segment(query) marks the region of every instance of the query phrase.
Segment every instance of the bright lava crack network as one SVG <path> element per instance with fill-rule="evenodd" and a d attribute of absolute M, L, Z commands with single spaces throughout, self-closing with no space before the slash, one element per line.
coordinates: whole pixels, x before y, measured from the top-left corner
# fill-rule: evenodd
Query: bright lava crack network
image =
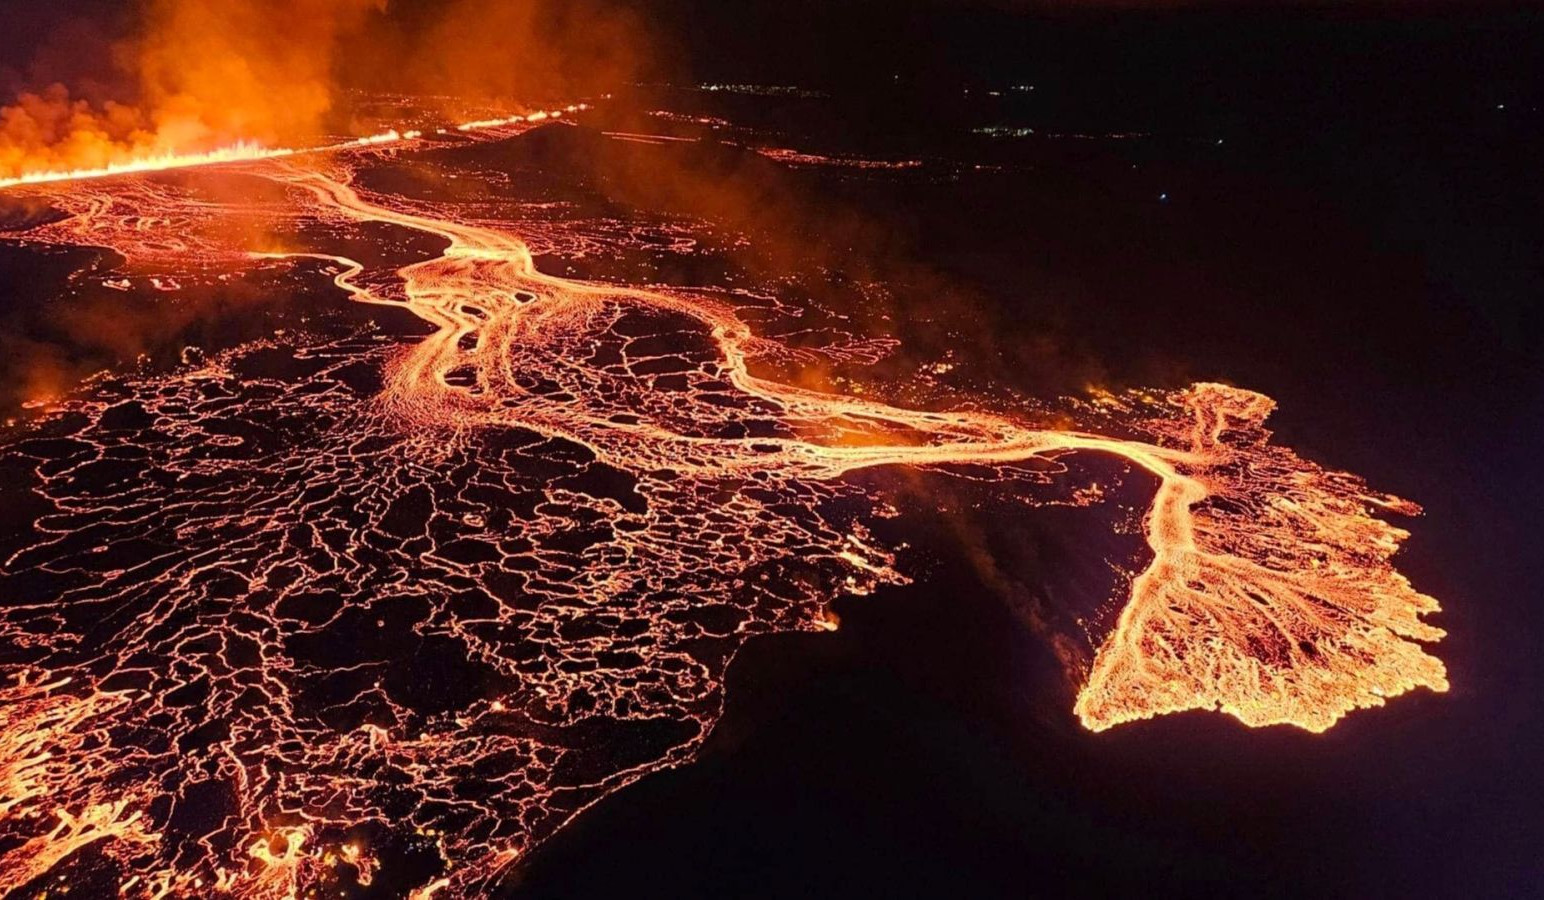
<path fill-rule="evenodd" d="M 693 291 L 621 287 L 542 274 L 511 217 L 361 187 L 357 174 L 390 147 L 353 144 L 308 158 L 236 159 L 219 174 L 267 186 L 258 200 L 199 194 L 196 182 L 132 177 L 22 187 L 70 215 L 26 234 L 34 242 L 114 248 L 135 273 L 183 268 L 322 273 L 355 301 L 407 310 L 429 334 L 404 341 L 363 333 L 296 348 L 267 338 L 171 373 L 100 379 L 0 445 L 0 461 L 33 500 L 31 536 L 0 562 L 0 893 L 37 897 L 58 879 L 108 878 L 122 897 L 342 897 L 374 881 L 417 897 L 480 896 L 524 853 L 590 804 L 650 771 L 688 761 L 719 714 L 727 662 L 748 635 L 829 626 L 829 600 L 900 580 L 893 553 L 864 526 L 885 504 L 847 474 L 876 467 L 972 465 L 985 470 L 1076 454 L 1110 455 L 1150 474 L 1157 487 L 1142 524 L 1151 557 L 1095 654 L 1073 711 L 1089 730 L 1188 709 L 1220 710 L 1251 726 L 1285 723 L 1314 731 L 1415 687 L 1445 690 L 1445 667 L 1417 644 L 1443 636 L 1420 618 L 1438 607 L 1389 565 L 1405 533 L 1377 515 L 1417 509 L 1269 443 L 1267 396 L 1217 384 L 1075 405 L 1082 427 L 1039 427 L 1005 413 L 918 411 L 782 383 L 752 371 L 781 347 L 753 330 L 739 305 Z M 409 261 L 349 251 L 369 228 L 414 237 Z M 526 120 L 470 123 L 506 136 Z"/>

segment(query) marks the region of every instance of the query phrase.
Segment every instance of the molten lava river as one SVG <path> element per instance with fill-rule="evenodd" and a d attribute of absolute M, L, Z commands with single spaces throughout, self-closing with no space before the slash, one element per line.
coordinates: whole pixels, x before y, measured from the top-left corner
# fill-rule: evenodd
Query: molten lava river
<path fill-rule="evenodd" d="M 879 352 L 859 335 L 814 349 L 776 338 L 777 325 L 805 314 L 794 300 L 748 291 L 629 286 L 544 274 L 532 260 L 561 242 L 603 254 L 615 239 L 573 223 L 560 229 L 484 187 L 512 177 L 456 156 L 514 138 L 531 123 L 509 121 L 312 153 L 238 159 L 206 168 L 8 186 L 4 194 L 57 212 L 11 238 L 34 248 L 107 248 L 109 262 L 75 276 L 178 300 L 179 291 L 258 273 L 314 280 L 318 302 L 400 325 L 398 333 L 364 326 L 326 337 L 280 332 L 206 355 L 190 350 L 179 368 L 98 374 L 0 434 L 7 514 L 24 518 L 0 565 L 0 894 L 30 898 L 74 882 L 132 897 L 359 896 L 373 883 L 417 898 L 482 896 L 526 853 L 586 807 L 648 773 L 689 761 L 722 711 L 725 669 L 750 635 L 835 628 L 830 601 L 899 581 L 904 548 L 875 537 L 874 522 L 901 514 L 860 470 L 961 468 L 1006 492 L 1063 477 L 1074 455 L 1110 459 L 1151 481 L 1136 520 L 1149 550 L 1093 645 L 1072 712 L 1091 731 L 1182 710 L 1219 710 L 1252 727 L 1283 723 L 1322 732 L 1347 713 L 1416 688 L 1446 689 L 1444 666 L 1420 646 L 1443 635 L 1420 618 L 1438 607 L 1389 564 L 1406 533 L 1380 517 L 1417 509 L 1269 442 L 1270 398 L 1221 383 L 1073 400 L 1035 408 L 902 408 L 778 375 L 819 354 L 854 359 Z M 416 173 L 397 191 L 365 176 L 391 167 Z"/>

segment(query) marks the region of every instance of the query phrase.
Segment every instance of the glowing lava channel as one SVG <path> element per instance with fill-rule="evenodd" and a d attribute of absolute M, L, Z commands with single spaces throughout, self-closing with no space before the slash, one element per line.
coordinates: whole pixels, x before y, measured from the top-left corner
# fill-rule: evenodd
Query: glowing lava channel
<path fill-rule="evenodd" d="M 348 185 L 310 172 L 292 176 L 324 205 L 361 221 L 385 222 L 438 235 L 451 243 L 444 256 L 401 269 L 410 309 L 439 330 L 396 362 L 384 398 L 399 416 L 427 425 L 470 427 L 515 424 L 578 441 L 611 464 L 637 470 L 667 467 L 709 478 L 772 469 L 828 480 L 858 468 L 897 464 L 1008 463 L 1070 451 L 1113 453 L 1160 479 L 1144 528 L 1154 561 L 1133 581 L 1132 594 L 1077 700 L 1076 713 L 1090 729 L 1187 709 L 1220 709 L 1253 726 L 1286 723 L 1321 732 L 1352 708 L 1375 705 L 1417 686 L 1446 689 L 1444 667 L 1409 639 L 1437 640 L 1444 632 L 1419 620 L 1439 606 L 1386 564 L 1407 533 L 1370 514 L 1385 509 L 1417 514 L 1414 504 L 1367 493 L 1355 479 L 1328 472 L 1270 444 L 1263 423 L 1275 404 L 1263 395 L 1218 384 L 1200 384 L 1170 397 L 1175 419 L 1150 423 L 1158 442 L 1144 443 L 1070 431 L 1033 430 L 992 414 L 918 412 L 756 378 L 747 367 L 757 339 L 731 309 L 689 296 L 582 283 L 541 274 L 519 239 L 498 230 L 453 223 L 367 202 Z M 735 388 L 779 410 L 797 436 L 725 440 L 684 434 L 681 412 L 618 425 L 611 409 L 534 401 L 519 383 L 519 361 L 544 344 L 540 333 L 580 328 L 608 303 L 635 304 L 695 318 L 713 330 L 725 376 Z M 450 383 L 449 374 L 473 367 L 479 394 Z M 871 437 L 848 447 L 828 440 L 851 432 Z M 339 283 L 362 300 L 375 299 L 345 280 Z"/>

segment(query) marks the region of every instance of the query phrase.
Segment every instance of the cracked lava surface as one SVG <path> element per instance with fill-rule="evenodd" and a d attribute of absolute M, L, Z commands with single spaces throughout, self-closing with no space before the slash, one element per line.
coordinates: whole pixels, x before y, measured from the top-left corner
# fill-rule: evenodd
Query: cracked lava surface
<path fill-rule="evenodd" d="M 1267 396 L 1217 383 L 1067 402 L 1055 427 L 1012 411 L 919 411 L 780 382 L 757 366 L 791 351 L 751 327 L 760 311 L 697 291 L 568 280 L 539 272 L 519 218 L 487 203 L 414 199 L 360 186 L 357 175 L 389 152 L 353 148 L 309 159 L 248 160 L 219 172 L 265 189 L 236 201 L 189 178 L 126 177 L 23 187 L 69 215 L 21 235 L 31 243 L 112 248 L 126 273 L 170 292 L 200 273 L 271 269 L 331 277 L 337 302 L 399 307 L 427 325 L 427 336 L 403 339 L 362 332 L 315 342 L 258 340 L 163 374 L 101 376 L 0 442 L 9 498 L 26 495 L 33 528 L 0 567 L 0 895 L 37 896 L 59 877 L 106 879 L 123 896 L 358 896 L 406 858 L 414 868 L 391 878 L 415 897 L 478 896 L 572 815 L 649 772 L 688 761 L 721 712 L 723 676 L 736 649 L 753 634 L 834 627 L 829 601 L 900 580 L 895 556 L 864 524 L 899 512 L 847 474 L 877 467 L 1009 467 L 1079 454 L 1109 455 L 1152 475 L 1156 488 L 1141 522 L 1151 561 L 1131 578 L 1114 627 L 1100 639 L 1073 712 L 1091 730 L 1187 709 L 1220 710 L 1251 726 L 1285 723 L 1320 732 L 1349 712 L 1419 687 L 1446 690 L 1445 667 L 1418 644 L 1443 636 L 1420 618 L 1438 607 L 1389 565 L 1405 533 L 1379 516 L 1419 510 L 1269 443 Z M 411 260 L 351 257 L 329 235 L 382 229 L 428 246 Z"/>

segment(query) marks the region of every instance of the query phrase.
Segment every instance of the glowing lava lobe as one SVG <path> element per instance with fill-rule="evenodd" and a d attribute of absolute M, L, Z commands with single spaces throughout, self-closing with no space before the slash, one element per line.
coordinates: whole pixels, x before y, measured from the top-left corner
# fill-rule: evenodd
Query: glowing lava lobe
<path fill-rule="evenodd" d="M 1146 527 L 1154 562 L 1133 581 L 1131 596 L 1114 630 L 1099 651 L 1074 709 L 1085 725 L 1098 731 L 1123 722 L 1186 709 L 1219 709 L 1252 726 L 1286 723 L 1322 732 L 1353 708 L 1372 706 L 1419 686 L 1443 692 L 1448 686 L 1443 665 L 1414 642 L 1440 640 L 1444 632 L 1419 620 L 1439 607 L 1434 599 L 1417 591 L 1388 562 L 1408 533 L 1372 515 L 1377 510 L 1419 513 L 1414 504 L 1370 493 L 1353 475 L 1326 471 L 1283 448 L 1270 446 L 1262 422 L 1275 405 L 1265 396 L 1205 383 L 1175 398 L 1191 419 L 1154 423 L 1160 436 L 1189 453 L 1161 483 Z"/>

